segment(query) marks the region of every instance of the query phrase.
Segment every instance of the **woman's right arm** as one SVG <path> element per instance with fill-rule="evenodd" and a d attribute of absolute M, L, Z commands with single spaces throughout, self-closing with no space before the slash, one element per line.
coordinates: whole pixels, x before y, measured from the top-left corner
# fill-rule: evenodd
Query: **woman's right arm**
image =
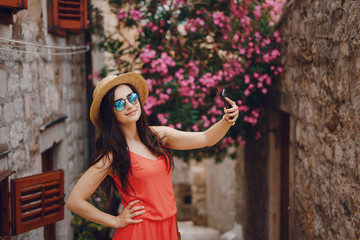
<path fill-rule="evenodd" d="M 140 211 L 143 207 L 139 206 L 131 208 L 132 205 L 136 203 L 136 201 L 129 203 L 127 207 L 122 211 L 120 215 L 116 216 L 101 211 L 95 207 L 87 201 L 94 192 L 109 173 L 110 164 L 110 160 L 106 158 L 100 161 L 96 164 L 90 167 L 80 178 L 74 187 L 68 198 L 66 205 L 66 208 L 86 219 L 91 221 L 97 223 L 114 228 L 121 228 L 126 226 L 131 223 L 138 223 L 142 220 L 133 220 L 132 218 L 139 215 L 143 214 L 145 212 Z"/>

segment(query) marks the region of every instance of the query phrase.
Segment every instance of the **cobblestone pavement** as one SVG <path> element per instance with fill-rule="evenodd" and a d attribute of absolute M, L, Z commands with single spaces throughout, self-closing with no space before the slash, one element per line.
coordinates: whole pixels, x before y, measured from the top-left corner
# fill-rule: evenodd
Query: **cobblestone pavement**
<path fill-rule="evenodd" d="M 192 221 L 179 221 L 178 223 L 180 234 L 181 232 L 182 240 L 219 240 L 219 236 L 220 234 L 218 230 L 211 228 L 198 226 L 194 226 Z"/>

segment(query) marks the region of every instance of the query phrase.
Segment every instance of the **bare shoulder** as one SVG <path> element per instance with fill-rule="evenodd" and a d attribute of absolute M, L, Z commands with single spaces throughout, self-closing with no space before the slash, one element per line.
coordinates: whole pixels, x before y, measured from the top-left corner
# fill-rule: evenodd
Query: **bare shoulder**
<path fill-rule="evenodd" d="M 150 129 L 156 133 L 161 139 L 165 137 L 166 137 L 167 133 L 169 129 L 168 128 L 170 127 L 162 126 L 150 126 Z"/>
<path fill-rule="evenodd" d="M 113 157 L 112 153 L 109 153 L 104 156 L 95 164 L 91 167 L 97 168 L 95 169 L 102 171 L 104 170 L 108 172 L 109 175 L 111 172 L 111 167 L 113 159 Z"/>

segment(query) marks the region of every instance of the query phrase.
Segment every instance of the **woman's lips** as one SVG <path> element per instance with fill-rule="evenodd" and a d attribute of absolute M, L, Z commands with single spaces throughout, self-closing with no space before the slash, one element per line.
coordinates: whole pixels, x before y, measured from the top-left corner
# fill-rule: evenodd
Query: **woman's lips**
<path fill-rule="evenodd" d="M 132 111 L 129 113 L 125 115 L 132 115 L 136 113 L 136 110 Z"/>

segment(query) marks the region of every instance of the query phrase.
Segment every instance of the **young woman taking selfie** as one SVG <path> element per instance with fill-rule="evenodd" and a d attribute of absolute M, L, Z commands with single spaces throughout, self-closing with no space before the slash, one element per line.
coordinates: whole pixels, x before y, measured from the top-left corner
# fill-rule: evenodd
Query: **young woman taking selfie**
<path fill-rule="evenodd" d="M 93 163 L 77 182 L 67 200 L 66 207 L 75 213 L 93 222 L 116 228 L 113 239 L 140 240 L 179 240 L 176 219 L 176 207 L 171 176 L 174 163 L 170 149 L 183 150 L 197 149 L 216 144 L 235 123 L 239 113 L 235 102 L 227 98 L 225 99 L 232 107 L 225 110 L 224 117 L 204 132 L 186 132 L 163 126 L 149 126 L 143 107 L 145 103 L 149 93 L 147 84 L 143 77 L 136 73 L 128 73 L 117 76 L 109 76 L 100 81 L 93 92 L 93 100 L 90 111 L 90 118 L 92 122 L 100 131 L 95 143 L 95 155 Z M 87 201 L 101 184 L 107 192 L 117 189 L 121 195 L 121 200 L 124 208 L 119 215 L 114 216 L 99 210 Z"/>

